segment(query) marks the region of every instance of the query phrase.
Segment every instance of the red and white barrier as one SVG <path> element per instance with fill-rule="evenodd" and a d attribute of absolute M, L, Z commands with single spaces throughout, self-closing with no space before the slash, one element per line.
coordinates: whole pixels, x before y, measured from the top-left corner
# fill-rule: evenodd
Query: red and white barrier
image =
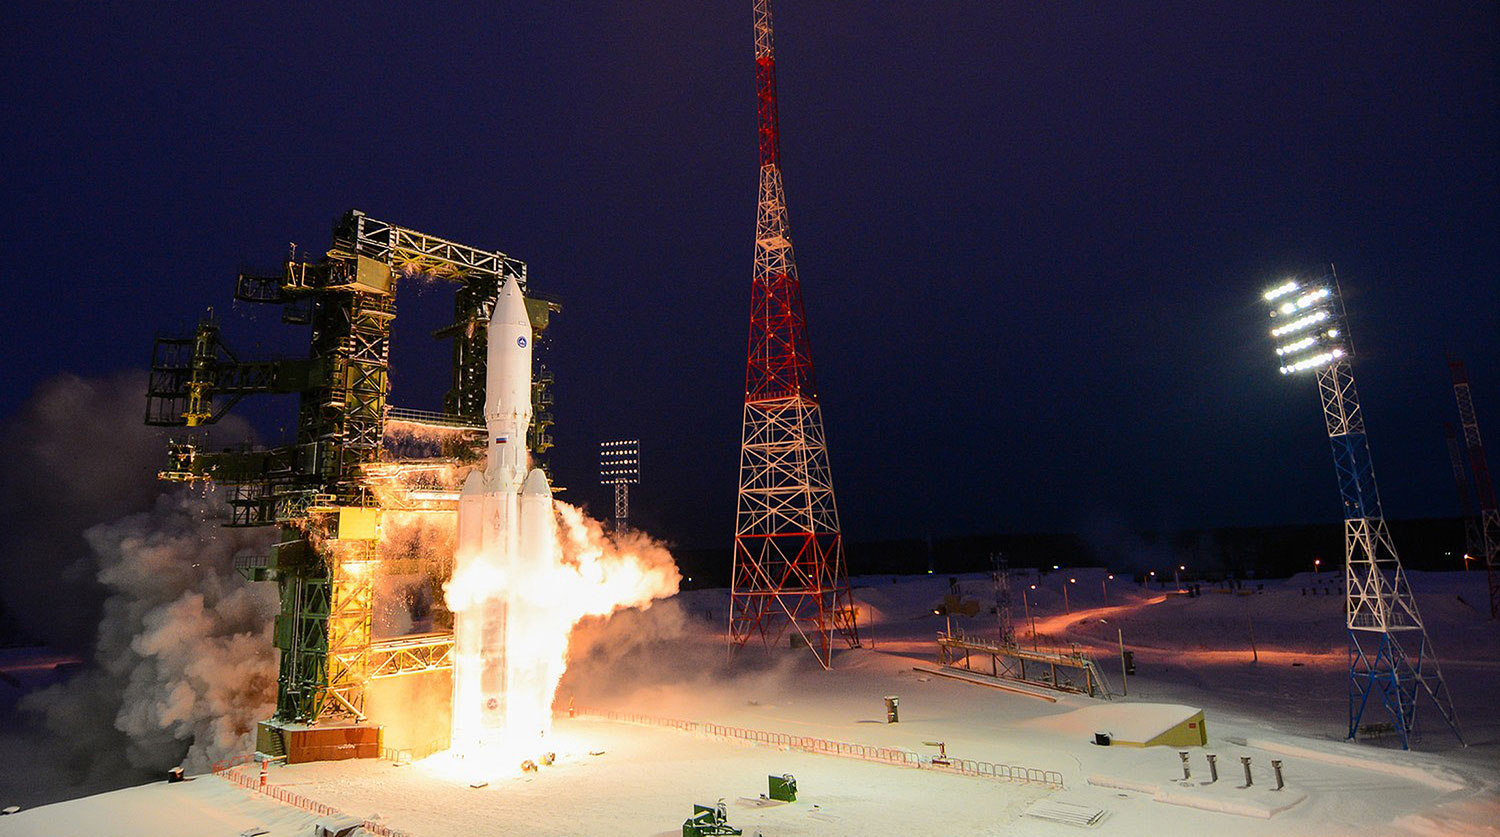
<path fill-rule="evenodd" d="M 283 787 L 268 784 L 266 762 L 261 762 L 259 772 L 253 773 L 240 769 L 255 760 L 253 755 L 244 755 L 214 763 L 212 770 L 213 774 L 275 800 L 321 816 L 345 816 L 341 811 Z M 367 820 L 360 825 L 365 831 L 378 837 L 411 837 L 407 833 Z"/>
<path fill-rule="evenodd" d="M 805 736 L 801 736 L 708 723 L 604 710 L 576 708 L 577 717 L 670 728 L 727 740 L 767 745 L 810 753 L 836 756 L 892 765 L 1031 784 L 1040 784 L 1062 790 L 1064 783 L 1061 772 L 1019 766 L 949 757 L 938 759 L 902 749 L 855 744 Z"/>

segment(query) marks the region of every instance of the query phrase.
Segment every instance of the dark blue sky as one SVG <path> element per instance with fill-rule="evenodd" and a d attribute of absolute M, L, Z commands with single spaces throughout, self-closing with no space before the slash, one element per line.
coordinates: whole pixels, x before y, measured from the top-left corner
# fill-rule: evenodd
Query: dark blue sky
<path fill-rule="evenodd" d="M 1500 440 L 1500 340 L 1497 336 L 1497 6 L 1484 3 L 782 3 L 776 8 L 785 176 L 840 504 L 848 538 L 1065 529 L 1109 523 L 1165 527 L 1334 520 L 1340 511 L 1314 385 L 1276 374 L 1257 293 L 1292 270 L 1337 263 L 1360 351 L 1357 371 L 1388 516 L 1449 515 L 1456 507 L 1440 423 L 1455 417 L 1444 352 L 1467 359 L 1481 416 Z M 574 496 L 606 508 L 593 476 L 600 438 L 640 436 L 645 482 L 635 496 L 636 518 L 658 534 L 691 545 L 728 543 L 733 515 L 757 169 L 749 2 L 661 2 L 546 4 L 6 4 L 0 14 L 3 282 L 1 417 L 14 412 L 37 383 L 63 370 L 93 376 L 145 365 L 154 333 L 188 329 L 209 305 L 226 317 L 237 349 L 296 347 L 306 333 L 229 300 L 238 269 L 275 270 L 289 240 L 321 252 L 334 219 L 347 208 L 527 260 L 536 289 L 564 300 L 549 364 L 558 372 L 555 471 Z M 406 285 L 397 304 L 393 403 L 434 408 L 447 384 L 447 347 L 424 337 L 449 311 L 448 290 Z"/>

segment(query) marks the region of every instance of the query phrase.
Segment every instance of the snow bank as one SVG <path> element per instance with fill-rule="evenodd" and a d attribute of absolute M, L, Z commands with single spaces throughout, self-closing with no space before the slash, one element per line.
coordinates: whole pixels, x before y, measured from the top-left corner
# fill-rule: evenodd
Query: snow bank
<path fill-rule="evenodd" d="M 317 815 L 261 797 L 213 776 L 202 776 L 186 782 L 170 784 L 159 782 L 25 810 L 0 820 L 0 833 L 17 837 L 51 837 L 55 835 L 109 835 L 113 837 L 156 837 L 167 834 L 225 835 L 262 834 L 272 837 L 310 834 Z"/>
<path fill-rule="evenodd" d="M 1293 791 L 1266 791 L 1232 788 L 1232 783 L 1222 779 L 1218 783 L 1180 786 L 1158 784 L 1123 778 L 1092 774 L 1087 780 L 1090 785 L 1149 794 L 1155 802 L 1215 812 L 1255 818 L 1268 819 L 1297 805 L 1307 798 L 1306 794 Z M 1225 798 L 1230 790 L 1240 790 L 1240 795 L 1234 798 Z"/>
<path fill-rule="evenodd" d="M 1458 791 L 1468 787 L 1461 781 L 1457 780 L 1451 772 L 1436 766 L 1420 766 L 1395 762 L 1391 758 L 1399 758 L 1398 754 L 1383 754 L 1383 758 L 1378 759 L 1356 754 L 1335 753 L 1268 739 L 1247 739 L 1246 746 L 1331 764 L 1382 773 L 1422 784 L 1441 791 Z"/>

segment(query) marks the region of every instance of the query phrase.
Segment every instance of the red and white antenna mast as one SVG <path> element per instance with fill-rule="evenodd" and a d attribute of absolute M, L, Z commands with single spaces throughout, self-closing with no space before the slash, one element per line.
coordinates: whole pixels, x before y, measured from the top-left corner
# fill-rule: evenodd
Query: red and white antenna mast
<path fill-rule="evenodd" d="M 730 647 L 740 647 L 757 634 L 768 644 L 791 632 L 813 651 L 823 668 L 831 668 L 832 635 L 839 634 L 851 648 L 859 644 L 855 609 L 852 602 L 798 275 L 795 265 L 780 167 L 776 74 L 770 1 L 754 0 L 754 22 L 760 174 L 739 487 L 731 594 Z"/>
<path fill-rule="evenodd" d="M 1500 618 L 1500 563 L 1500 510 L 1492 482 L 1472 400 L 1472 395 L 1465 367 L 1461 360 L 1451 360 L 1449 364 L 1465 442 L 1467 448 L 1480 511 L 1480 540 L 1487 574 L 1490 614 L 1492 619 Z"/>

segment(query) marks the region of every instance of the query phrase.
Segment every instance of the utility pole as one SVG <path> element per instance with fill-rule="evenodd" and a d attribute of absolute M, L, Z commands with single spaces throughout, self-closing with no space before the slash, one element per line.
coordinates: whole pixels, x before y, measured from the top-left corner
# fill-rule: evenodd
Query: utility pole
<path fill-rule="evenodd" d="M 1119 643 L 1120 658 L 1122 667 L 1122 696 L 1128 696 L 1127 675 L 1128 669 L 1123 642 L 1123 633 L 1122 628 L 1117 628 L 1117 635 Z"/>

